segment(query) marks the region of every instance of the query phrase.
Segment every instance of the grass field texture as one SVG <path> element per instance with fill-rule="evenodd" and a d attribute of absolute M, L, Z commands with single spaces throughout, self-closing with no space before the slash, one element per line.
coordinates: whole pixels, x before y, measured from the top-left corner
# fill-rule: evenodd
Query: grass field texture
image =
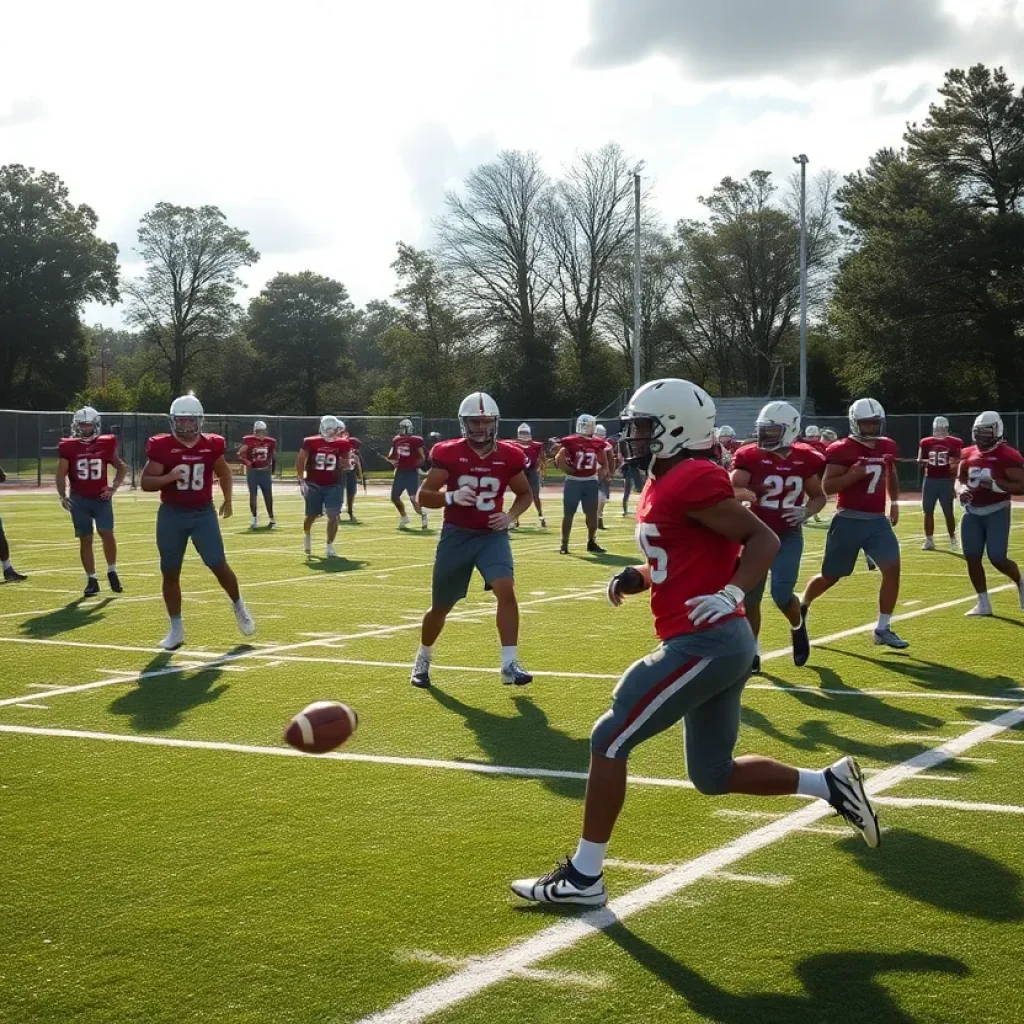
<path fill-rule="evenodd" d="M 610 908 L 596 913 L 523 907 L 507 888 L 509 879 L 544 872 L 577 840 L 590 731 L 622 669 L 655 646 L 645 598 L 613 611 L 603 597 L 609 573 L 636 560 L 631 523 L 610 503 L 605 556 L 586 556 L 580 533 L 568 558 L 557 555 L 560 497 L 548 496 L 549 531 L 530 512 L 513 538 L 522 620 L 521 659 L 538 677 L 523 691 L 500 685 L 492 600 L 478 579 L 436 648 L 433 691 L 413 691 L 407 679 L 429 586 L 436 531 L 403 531 L 381 491 L 357 498 L 358 524 L 341 523 L 337 561 L 301 555 L 301 505 L 294 491 L 279 488 L 278 531 L 250 530 L 241 492 L 236 516 L 223 524 L 229 556 L 259 627 L 253 644 L 242 645 L 226 597 L 191 552 L 184 571 L 186 648 L 167 656 L 154 647 L 166 630 L 154 539 L 155 500 L 130 494 L 115 503 L 124 594 L 80 601 L 83 579 L 69 521 L 51 494 L 0 494 L 0 511 L 24 584 L 0 587 L 0 1021 L 21 1024 L 219 1024 L 667 1022 L 738 1024 L 1014 1024 L 1024 1019 L 1020 971 L 1024 934 L 1024 621 L 1014 589 L 994 592 L 995 618 L 964 619 L 973 599 L 962 560 L 944 550 L 923 554 L 920 511 L 906 506 L 900 529 L 905 569 L 896 629 L 913 644 L 905 653 L 871 645 L 878 576 L 862 570 L 815 605 L 809 624 L 816 648 L 806 669 L 793 668 L 784 619 L 766 605 L 763 672 L 748 684 L 739 747 L 812 768 L 852 752 L 871 773 L 885 835 L 873 852 L 822 805 L 798 799 L 704 798 L 686 786 L 679 731 L 671 730 L 635 752 L 628 800 L 609 852 Z M 336 756 L 298 756 L 280 738 L 287 719 L 312 700 L 336 698 L 359 711 L 360 730 Z M 808 527 L 802 581 L 818 566 L 826 530 Z M 1024 557 L 1024 510 L 1016 510 L 1010 551 Z"/>

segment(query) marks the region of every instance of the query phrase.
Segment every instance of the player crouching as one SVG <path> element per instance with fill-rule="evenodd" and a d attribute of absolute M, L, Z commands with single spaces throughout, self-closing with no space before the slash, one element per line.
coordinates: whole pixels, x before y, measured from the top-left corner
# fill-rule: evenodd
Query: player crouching
<path fill-rule="evenodd" d="M 203 406 L 193 394 L 176 398 L 170 408 L 171 433 L 152 436 L 147 443 L 147 462 L 142 475 L 142 490 L 160 492 L 161 502 L 157 518 L 156 534 L 163 580 L 163 595 L 170 622 L 170 631 L 158 646 L 169 651 L 178 649 L 184 642 L 180 573 L 189 540 L 230 598 L 239 630 L 246 637 L 254 634 L 257 627 L 240 594 L 237 577 L 228 564 L 212 495 L 213 477 L 217 477 L 223 496 L 220 516 L 226 519 L 232 516 L 232 473 L 224 457 L 226 445 L 223 436 L 201 433 L 204 416 Z"/>
<path fill-rule="evenodd" d="M 107 565 L 107 580 L 112 591 L 120 594 L 123 590 L 116 568 L 117 553 L 112 497 L 122 484 L 127 471 L 127 464 L 117 455 L 117 441 L 114 435 L 102 435 L 100 414 L 92 407 L 86 406 L 73 413 L 72 436 L 59 441 L 56 487 L 61 504 L 71 515 L 75 534 L 80 544 L 80 557 L 87 579 L 83 597 L 97 596 L 100 589 L 97 581 L 93 538 L 94 526 L 100 537 Z M 109 483 L 108 466 L 115 466 L 115 480 Z M 70 479 L 70 497 L 66 492 Z"/>
<path fill-rule="evenodd" d="M 432 466 L 417 495 L 422 508 L 444 508 L 444 523 L 436 551 L 432 582 L 432 603 L 422 622 L 420 645 L 411 676 L 413 687 L 429 688 L 433 648 L 454 605 L 465 596 L 475 567 L 497 599 L 496 621 L 501 647 L 501 675 L 503 684 L 526 685 L 533 679 L 518 661 L 519 611 L 514 586 L 513 560 L 508 531 L 510 524 L 530 507 L 534 496 L 525 473 L 526 462 L 522 449 L 514 443 L 498 441 L 499 408 L 491 396 L 480 392 L 468 396 L 458 408 L 462 438 L 436 443 L 431 452 Z M 516 498 L 508 512 L 503 511 L 505 489 L 511 489 Z"/>
<path fill-rule="evenodd" d="M 647 562 L 615 574 L 608 587 L 609 601 L 618 607 L 625 595 L 649 590 L 660 649 L 629 667 L 613 692 L 611 709 L 594 724 L 582 833 L 576 853 L 545 876 L 515 880 L 511 887 L 518 896 L 533 902 L 603 905 L 608 900 L 602 872 L 607 848 L 626 795 L 628 757 L 634 747 L 682 721 L 684 725 L 687 773 L 699 792 L 710 795 L 736 793 L 760 796 L 806 795 L 823 799 L 859 831 L 869 846 L 879 846 L 878 821 L 864 788 L 859 766 L 850 756 L 821 771 L 799 769 L 759 755 L 733 756 L 740 723 L 741 699 L 754 655 L 754 638 L 743 612 L 743 596 L 767 574 L 780 545 L 773 531 L 737 500 L 726 471 L 713 461 L 715 405 L 706 391 L 687 381 L 669 378 L 644 385 L 633 397 L 622 414 L 624 458 L 651 466 L 649 481 L 639 503 L 637 538 Z"/>

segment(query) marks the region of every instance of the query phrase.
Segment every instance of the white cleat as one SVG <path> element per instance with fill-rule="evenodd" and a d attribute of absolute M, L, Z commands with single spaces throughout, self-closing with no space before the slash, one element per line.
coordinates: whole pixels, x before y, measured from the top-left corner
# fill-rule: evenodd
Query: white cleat
<path fill-rule="evenodd" d="M 178 627 L 172 626 L 169 632 L 160 642 L 158 646 L 165 651 L 173 651 L 178 649 L 184 644 L 184 632 L 182 627 Z"/>
<path fill-rule="evenodd" d="M 922 545 L 921 551 L 935 551 L 936 549 L 935 543 L 933 537 L 927 537 Z"/>
<path fill-rule="evenodd" d="M 978 601 L 975 606 L 965 613 L 965 617 L 989 617 L 993 615 L 993 611 L 990 602 Z"/>
<path fill-rule="evenodd" d="M 420 512 L 421 523 L 421 527 L 424 531 L 429 529 L 429 520 L 428 513 L 424 510 Z"/>
<path fill-rule="evenodd" d="M 878 819 L 865 790 L 861 771 L 856 760 L 850 756 L 845 756 L 824 771 L 829 791 L 829 803 L 845 820 L 861 833 L 863 839 L 870 848 L 877 848 L 880 844 L 880 833 Z"/>
<path fill-rule="evenodd" d="M 258 526 L 258 516 L 252 516 L 250 524 L 250 529 L 256 530 Z"/>
<path fill-rule="evenodd" d="M 325 558 L 336 558 L 337 554 L 333 545 L 328 543 L 325 550 Z"/>
<path fill-rule="evenodd" d="M 909 641 L 904 640 L 890 628 L 882 629 L 876 628 L 874 632 L 874 644 L 885 646 L 895 649 L 902 650 L 908 648 L 910 645 Z"/>
<path fill-rule="evenodd" d="M 957 537 L 952 535 L 949 539 L 949 549 L 951 553 L 957 554 L 961 553 L 960 545 Z"/>
<path fill-rule="evenodd" d="M 548 874 L 536 878 L 515 880 L 511 884 L 512 891 L 525 900 L 538 903 L 562 903 L 589 906 L 603 906 L 607 901 L 607 892 L 602 874 L 593 879 L 578 873 L 567 856 L 565 861 L 561 862 Z"/>
<path fill-rule="evenodd" d="M 307 555 L 311 554 L 312 549 L 311 542 L 311 535 L 305 532 L 303 539 L 303 552 Z"/>
<path fill-rule="evenodd" d="M 410 518 L 407 516 L 401 516 L 399 523 L 399 527 L 404 529 L 408 527 L 410 523 Z"/>
<path fill-rule="evenodd" d="M 256 632 L 256 622 L 252 615 L 243 602 L 236 606 L 232 605 L 238 627 L 241 634 L 246 637 L 251 636 Z"/>

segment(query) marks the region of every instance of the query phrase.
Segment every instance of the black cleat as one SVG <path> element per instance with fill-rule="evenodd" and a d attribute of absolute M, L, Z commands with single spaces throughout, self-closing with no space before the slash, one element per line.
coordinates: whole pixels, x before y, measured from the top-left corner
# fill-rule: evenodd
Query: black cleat
<path fill-rule="evenodd" d="M 751 672 L 752 675 L 759 675 L 761 671 L 761 659 L 759 653 L 753 657 Z"/>
<path fill-rule="evenodd" d="M 4 583 L 16 583 L 25 581 L 28 577 L 18 572 L 12 567 L 3 570 L 3 579 Z"/>
<path fill-rule="evenodd" d="M 824 771 L 829 791 L 829 802 L 839 815 L 859 832 L 867 845 L 872 848 L 879 847 L 881 837 L 878 819 L 864 786 L 862 773 L 857 762 L 853 757 L 845 756 Z"/>
<path fill-rule="evenodd" d="M 427 689 L 431 687 L 430 673 L 430 662 L 423 658 L 417 657 L 410 678 L 410 682 L 413 687 L 423 689 Z"/>
<path fill-rule="evenodd" d="M 98 595 L 100 592 L 99 584 L 96 578 L 90 577 L 84 590 L 83 597 L 90 597 Z"/>
<path fill-rule="evenodd" d="M 801 605 L 801 625 L 791 631 L 794 664 L 798 667 L 803 667 L 809 659 L 810 653 L 810 645 L 806 622 L 806 618 L 808 609 L 806 605 Z"/>
<path fill-rule="evenodd" d="M 607 528 L 604 523 L 603 518 L 600 518 L 598 524 L 598 529 L 601 530 L 606 530 Z"/>
<path fill-rule="evenodd" d="M 559 547 L 559 554 L 565 555 L 569 555 L 569 549 L 567 545 L 564 544 Z"/>
<path fill-rule="evenodd" d="M 595 553 L 602 554 L 606 553 L 606 549 L 602 547 L 594 540 L 589 540 L 587 546 L 588 553 Z"/>
<path fill-rule="evenodd" d="M 119 594 L 123 592 L 123 587 L 116 571 L 109 571 L 107 577 L 110 588 L 113 592 Z"/>

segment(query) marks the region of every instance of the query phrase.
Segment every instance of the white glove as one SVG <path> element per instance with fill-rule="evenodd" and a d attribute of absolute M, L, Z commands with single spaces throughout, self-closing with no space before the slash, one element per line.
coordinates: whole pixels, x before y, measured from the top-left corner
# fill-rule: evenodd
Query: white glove
<path fill-rule="evenodd" d="M 512 520 L 509 514 L 505 512 L 497 512 L 489 515 L 488 523 L 491 530 L 496 531 L 507 531 L 510 527 Z"/>
<path fill-rule="evenodd" d="M 689 618 L 694 625 L 713 624 L 718 622 L 735 612 L 745 595 L 742 589 L 734 585 L 729 584 L 717 593 L 695 597 L 688 600 L 685 605 L 690 609 Z"/>
<path fill-rule="evenodd" d="M 180 483 L 188 483 L 191 476 L 191 469 L 189 465 L 182 463 L 172 469 L 172 473 Z"/>
<path fill-rule="evenodd" d="M 475 489 L 469 486 L 464 485 L 453 492 L 452 502 L 465 507 L 475 507 L 477 502 L 477 497 Z"/>
<path fill-rule="evenodd" d="M 308 495 L 309 488 L 307 482 L 303 479 L 299 479 L 299 489 L 302 496 L 305 497 Z"/>
<path fill-rule="evenodd" d="M 66 496 L 60 499 L 60 503 L 64 510 L 68 512 L 72 512 L 73 506 L 71 499 Z"/>
<path fill-rule="evenodd" d="M 806 507 L 796 507 L 785 510 L 782 514 L 782 517 L 790 526 L 797 527 L 803 524 L 808 517 Z"/>

